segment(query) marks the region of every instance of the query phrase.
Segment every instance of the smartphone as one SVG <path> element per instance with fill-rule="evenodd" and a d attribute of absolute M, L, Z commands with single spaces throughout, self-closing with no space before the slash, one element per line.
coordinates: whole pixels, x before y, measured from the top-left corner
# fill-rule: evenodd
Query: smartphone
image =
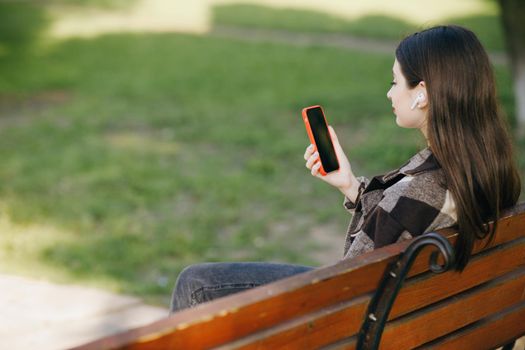
<path fill-rule="evenodd" d="M 339 169 L 339 164 L 328 128 L 325 116 L 322 107 L 318 105 L 307 107 L 302 110 L 302 115 L 310 141 L 316 148 L 319 153 L 321 164 L 320 172 L 322 176 Z"/>

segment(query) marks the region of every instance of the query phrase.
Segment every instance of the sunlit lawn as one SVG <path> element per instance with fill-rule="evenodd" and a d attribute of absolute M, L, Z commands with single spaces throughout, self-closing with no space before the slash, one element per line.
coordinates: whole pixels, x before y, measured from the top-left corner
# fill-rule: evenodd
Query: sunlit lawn
<path fill-rule="evenodd" d="M 343 242 L 348 216 L 342 207 L 342 198 L 337 192 L 309 175 L 302 158 L 307 139 L 300 116 L 301 107 L 322 103 L 353 163 L 355 173 L 369 175 L 396 167 L 423 145 L 416 132 L 397 128 L 386 95 L 391 75 L 392 57 L 326 48 L 303 48 L 177 34 L 119 35 L 63 41 L 33 56 L 14 59 L 3 58 L 0 64 L 0 227 L 0 270 L 50 278 L 59 281 L 75 281 L 142 296 L 151 302 L 166 303 L 177 273 L 187 264 L 200 261 L 265 260 L 311 264 L 320 263 L 313 253 L 323 249 L 313 237 L 313 231 L 328 227 Z M 508 70 L 498 69 L 501 97 L 507 110 L 513 109 Z"/>

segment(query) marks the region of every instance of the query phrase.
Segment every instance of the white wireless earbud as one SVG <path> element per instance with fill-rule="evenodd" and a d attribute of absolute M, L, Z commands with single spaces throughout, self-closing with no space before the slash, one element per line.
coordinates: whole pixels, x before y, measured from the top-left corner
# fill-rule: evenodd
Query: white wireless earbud
<path fill-rule="evenodd" d="M 424 94 L 421 91 L 417 96 L 412 105 L 411 106 L 411 110 L 414 110 L 418 103 L 423 101 L 425 98 Z"/>

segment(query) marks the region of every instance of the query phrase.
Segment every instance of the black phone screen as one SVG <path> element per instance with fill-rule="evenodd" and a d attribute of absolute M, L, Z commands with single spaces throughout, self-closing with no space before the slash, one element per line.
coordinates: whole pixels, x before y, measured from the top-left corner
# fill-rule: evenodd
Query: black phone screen
<path fill-rule="evenodd" d="M 321 107 L 315 107 L 313 108 L 307 109 L 306 113 L 310 126 L 324 170 L 328 173 L 339 169 L 339 165 L 332 141 L 330 137 L 328 128 Z"/>

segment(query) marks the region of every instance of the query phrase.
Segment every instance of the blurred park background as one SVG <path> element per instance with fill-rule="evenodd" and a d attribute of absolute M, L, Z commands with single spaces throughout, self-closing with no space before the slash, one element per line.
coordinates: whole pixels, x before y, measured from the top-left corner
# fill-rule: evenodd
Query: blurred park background
<path fill-rule="evenodd" d="M 425 145 L 416 131 L 397 128 L 386 93 L 392 77 L 393 49 L 404 35 L 433 24 L 450 23 L 464 25 L 476 32 L 494 59 L 500 99 L 512 129 L 516 129 L 515 103 L 498 2 L 489 0 L 271 1 L 80 0 L 4 1 L 0 1 L 0 272 L 43 278 L 58 282 L 73 282 L 138 296 L 151 303 L 166 306 L 177 274 L 185 265 L 205 261 L 260 260 L 320 265 L 339 260 L 349 215 L 343 210 L 341 194 L 308 174 L 302 157 L 308 142 L 299 112 L 305 105 L 322 104 L 358 174 L 371 175 L 394 169 Z M 523 174 L 525 141 L 516 137 L 516 153 Z"/>

